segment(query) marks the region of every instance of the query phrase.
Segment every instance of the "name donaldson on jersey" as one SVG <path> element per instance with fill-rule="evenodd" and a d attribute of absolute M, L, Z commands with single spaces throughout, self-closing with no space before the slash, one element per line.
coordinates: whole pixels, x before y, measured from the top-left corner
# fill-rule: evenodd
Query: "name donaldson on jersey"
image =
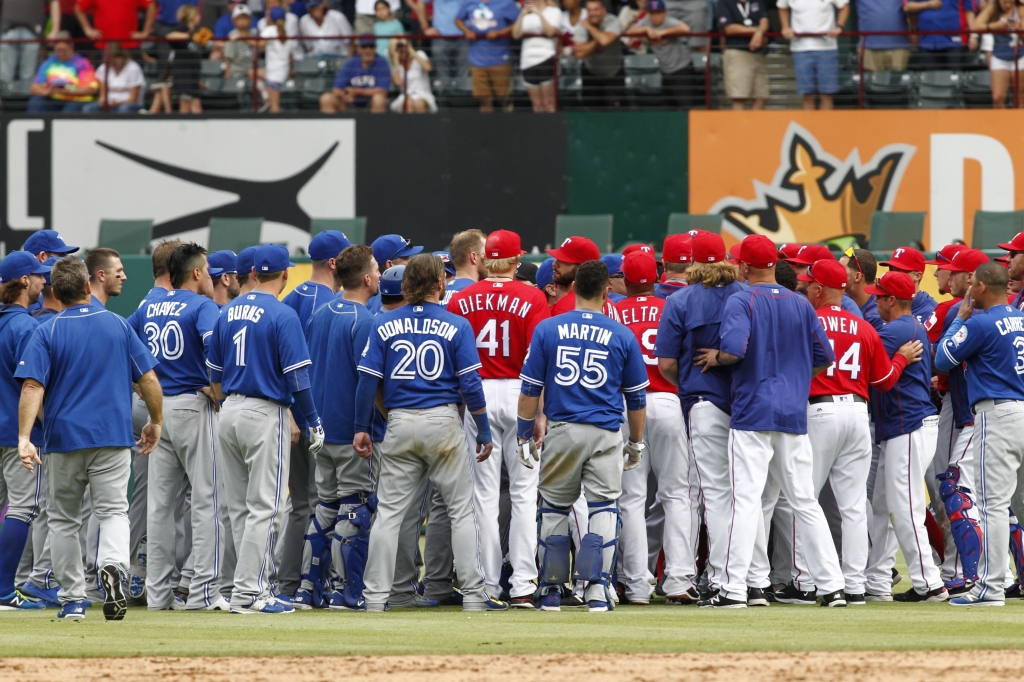
<path fill-rule="evenodd" d="M 525 319 L 533 306 L 531 302 L 522 301 L 519 297 L 506 294 L 484 294 L 480 293 L 462 298 L 458 301 L 461 314 L 466 315 L 473 312 L 486 311 L 505 312 Z"/>
<path fill-rule="evenodd" d="M 418 334 L 427 334 L 440 336 L 451 342 L 458 331 L 457 327 L 445 321 L 434 319 L 401 318 L 394 320 L 390 320 L 377 328 L 378 333 L 382 340 L 386 341 L 393 336 L 405 333 Z"/>
<path fill-rule="evenodd" d="M 164 301 L 147 305 L 146 314 L 147 318 L 162 316 L 180 316 L 188 306 L 187 303 L 176 301 Z"/>

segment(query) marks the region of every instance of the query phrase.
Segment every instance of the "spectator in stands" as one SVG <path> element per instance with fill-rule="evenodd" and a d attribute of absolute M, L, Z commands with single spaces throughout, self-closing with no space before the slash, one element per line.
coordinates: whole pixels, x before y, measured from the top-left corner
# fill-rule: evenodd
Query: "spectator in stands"
<path fill-rule="evenodd" d="M 630 35 L 630 30 L 636 22 L 646 17 L 648 12 L 648 0 L 631 0 L 631 2 L 623 6 L 618 15 L 624 36 Z M 629 38 L 625 37 L 622 39 L 625 47 L 633 53 L 638 54 L 646 53 L 648 46 L 646 41 L 641 38 Z"/>
<path fill-rule="evenodd" d="M 229 39 L 223 51 L 224 61 L 224 78 L 239 77 L 252 77 L 253 66 L 256 52 L 256 42 L 244 39 L 248 37 L 254 37 L 258 34 L 252 26 L 252 13 L 248 6 L 238 3 L 232 10 L 232 20 L 235 27 L 229 34 Z"/>
<path fill-rule="evenodd" d="M 0 40 L 31 40 L 41 38 L 46 20 L 46 11 L 48 7 L 53 26 L 50 37 L 60 30 L 61 15 L 59 0 L 3 0 L 0 4 Z M 0 43 L 0 82 L 24 81 L 31 80 L 35 74 L 38 63 L 40 45 L 37 41 L 24 43 Z"/>
<path fill-rule="evenodd" d="M 251 11 L 245 3 L 238 0 L 232 0 L 228 4 L 225 12 L 218 17 L 213 27 L 213 39 L 211 52 L 209 59 L 214 60 L 223 59 L 226 46 L 231 32 L 235 29 L 234 18 L 234 9 L 239 6 L 244 6 Z M 207 16 L 204 10 L 202 11 L 203 19 L 203 25 L 205 25 Z M 217 3 L 221 0 L 213 0 Z"/>
<path fill-rule="evenodd" d="M 200 99 L 200 75 L 204 36 L 213 35 L 208 29 L 199 29 L 200 18 L 198 9 L 193 4 L 182 4 L 178 9 L 178 24 L 166 36 L 173 51 L 173 59 L 171 69 L 174 96 L 178 101 L 180 114 L 202 114 L 202 103 Z M 165 98 L 167 97 L 167 90 L 160 90 Z"/>
<path fill-rule="evenodd" d="M 849 0 L 779 0 L 778 7 L 783 36 L 790 41 L 798 90 L 803 97 L 803 109 L 815 109 L 815 95 L 820 96 L 820 109 L 833 109 L 832 95 L 838 92 L 838 46 L 836 38 L 841 34 L 849 15 Z M 825 34 L 825 37 L 794 37 L 795 33 Z"/>
<path fill-rule="evenodd" d="M 235 0 L 201 0 L 199 4 L 202 19 L 201 26 L 208 28 L 214 33 L 214 37 L 223 40 L 231 29 L 231 25 L 222 21 L 226 18 L 229 23 L 235 4 Z M 218 27 L 222 29 L 218 35 Z"/>
<path fill-rule="evenodd" d="M 989 62 L 993 108 L 1005 108 L 1007 96 L 1011 83 L 1024 66 L 1024 57 L 1019 50 L 1019 34 L 1009 33 L 994 33 L 993 38 L 993 47 Z M 1022 27 L 1021 14 L 1024 10 L 1015 0 L 993 0 L 982 9 L 970 26 L 976 30 L 1009 31 L 1020 31 Z M 1016 86 L 1018 108 L 1024 100 L 1020 93 L 1021 88 Z"/>
<path fill-rule="evenodd" d="M 373 29 L 373 35 L 386 37 L 377 39 L 377 54 L 390 62 L 390 41 L 386 36 L 400 35 L 405 32 L 403 24 L 394 17 L 389 4 L 387 0 L 378 0 L 375 4 L 375 15 L 376 19 Z"/>
<path fill-rule="evenodd" d="M 356 0 L 355 5 L 355 19 L 354 26 L 356 34 L 362 36 L 372 35 L 374 32 L 374 25 L 377 21 L 376 8 L 376 0 Z M 401 0 L 386 0 L 388 1 L 391 12 L 397 12 L 401 7 Z"/>
<path fill-rule="evenodd" d="M 973 23 L 978 10 L 978 0 L 906 0 L 904 7 L 906 14 L 916 15 L 917 29 L 923 31 L 962 31 Z M 960 69 L 968 62 L 970 51 L 977 48 L 977 36 L 969 36 L 962 34 L 930 35 L 921 35 L 919 45 L 920 51 L 912 56 L 912 66 L 921 69 Z"/>
<path fill-rule="evenodd" d="M 369 108 L 372 113 L 386 113 L 388 104 L 387 92 L 391 79 L 391 73 L 386 61 L 376 54 L 376 41 L 371 38 L 361 38 L 359 42 L 358 55 L 350 59 L 343 67 L 336 78 L 332 92 L 324 93 L 320 99 L 320 109 L 322 113 L 336 113 L 345 111 L 349 106 L 360 108 Z"/>
<path fill-rule="evenodd" d="M 436 39 L 431 43 L 432 61 L 435 76 L 446 79 L 469 76 L 468 52 L 469 42 L 461 39 L 456 40 Z M 433 26 L 423 31 L 429 36 L 462 36 L 463 32 L 456 26 L 455 19 L 462 5 L 462 0 L 433 0 Z"/>
<path fill-rule="evenodd" d="M 96 71 L 96 78 L 99 84 L 99 95 L 96 102 L 85 105 L 83 113 L 103 113 L 105 110 L 116 114 L 135 113 L 142 109 L 143 103 L 142 92 L 146 85 L 144 74 L 138 63 L 132 60 L 127 50 L 117 42 L 111 41 L 106 46 L 104 61 Z"/>
<path fill-rule="evenodd" d="M 266 0 L 266 13 L 257 23 L 257 30 L 260 34 L 269 25 L 268 18 L 270 13 L 274 7 L 279 7 L 285 10 L 285 32 L 288 37 L 294 38 L 299 36 L 299 17 L 293 12 L 280 0 Z"/>
<path fill-rule="evenodd" d="M 583 21 L 587 18 L 587 12 L 581 0 L 562 0 L 562 21 L 559 28 L 560 33 L 564 34 L 571 39 L 577 28 L 581 26 Z M 567 45 L 565 49 L 567 54 L 572 54 L 572 45 Z"/>
<path fill-rule="evenodd" d="M 711 10 L 715 0 L 665 0 L 666 7 L 669 15 L 689 26 L 692 32 L 708 32 L 711 28 Z M 686 41 L 691 50 L 702 51 L 706 45 L 707 38 L 701 37 L 690 37 Z M 700 82 L 702 88 L 704 74 L 702 70 L 699 75 Z"/>
<path fill-rule="evenodd" d="M 182 6 L 188 5 L 196 7 L 199 0 L 161 0 L 156 3 L 158 8 L 154 32 L 157 36 L 166 37 L 173 31 L 177 31 L 180 24 L 179 11 Z M 162 60 L 166 60 L 170 52 L 173 48 L 166 43 L 156 43 L 157 52 Z"/>
<path fill-rule="evenodd" d="M 768 77 L 765 63 L 766 33 L 769 29 L 769 20 L 765 11 L 764 0 L 717 0 L 716 24 L 719 31 L 725 33 L 725 49 L 723 57 L 723 72 L 726 93 L 732 102 L 732 109 L 743 110 L 749 100 L 754 111 L 764 109 L 769 93 Z"/>
<path fill-rule="evenodd" d="M 391 111 L 398 113 L 416 113 L 437 112 L 437 107 L 430 83 L 431 62 L 422 50 L 413 50 L 406 39 L 397 39 L 393 45 L 392 64 L 392 82 L 402 93 L 391 103 Z"/>
<path fill-rule="evenodd" d="M 31 86 L 28 112 L 74 112 L 81 111 L 85 104 L 93 100 L 99 87 L 95 77 L 95 72 L 88 60 L 74 52 L 70 36 L 67 32 L 62 31 L 57 34 L 52 54 L 39 68 Z"/>
<path fill-rule="evenodd" d="M 689 45 L 681 38 L 690 32 L 689 26 L 674 17 L 668 16 L 665 0 L 649 0 L 647 16 L 637 22 L 626 34 L 644 37 L 650 45 L 650 49 L 656 57 L 662 74 L 662 91 L 664 99 L 672 105 L 684 108 L 689 108 L 695 105 L 698 93 L 694 92 L 697 74 L 692 64 L 692 57 Z"/>
<path fill-rule="evenodd" d="M 299 33 L 303 39 L 306 54 L 313 58 L 322 58 L 350 56 L 350 40 L 324 39 L 325 36 L 352 35 L 353 29 L 347 18 L 339 11 L 329 8 L 325 0 L 311 0 L 306 4 L 307 14 L 299 19 Z"/>
<path fill-rule="evenodd" d="M 494 98 L 498 99 L 503 108 L 509 109 L 512 80 L 512 68 L 509 38 L 513 23 L 518 19 L 519 11 L 513 0 L 465 0 L 454 21 L 470 43 L 468 56 L 473 80 L 473 96 L 480 100 L 480 112 L 493 112 Z"/>
<path fill-rule="evenodd" d="M 575 55 L 582 60 L 582 93 L 583 103 L 588 106 L 611 107 L 619 106 L 624 89 L 622 42 L 618 39 L 622 31 L 618 18 L 609 14 L 602 0 L 587 0 L 586 5 L 587 16 L 575 30 L 573 37 Z"/>
<path fill-rule="evenodd" d="M 861 37 L 860 46 L 863 51 L 863 65 L 865 70 L 874 72 L 883 71 L 901 72 L 906 70 L 910 56 L 911 43 L 907 35 L 878 35 Z M 895 32 L 907 30 L 907 17 L 904 11 L 903 3 L 890 0 L 856 0 L 857 20 L 858 30 L 863 31 Z"/>
<path fill-rule="evenodd" d="M 260 48 L 264 51 L 265 61 L 265 80 L 268 98 L 268 108 L 271 113 L 280 113 L 280 91 L 292 70 L 294 53 L 298 46 L 297 42 L 289 37 L 286 31 L 286 11 L 282 6 L 272 7 L 268 16 L 271 22 L 261 33 Z"/>
<path fill-rule="evenodd" d="M 520 68 L 534 111 L 553 113 L 555 108 L 554 63 L 556 55 L 556 43 L 553 37 L 557 34 L 562 14 L 554 0 L 525 0 L 518 18 L 512 28 L 512 38 L 522 39 L 524 35 L 545 37 L 527 37 L 522 41 L 520 55 Z"/>
<path fill-rule="evenodd" d="M 131 50 L 139 47 L 138 39 L 145 39 L 152 33 L 156 17 L 156 3 L 151 0 L 78 0 L 75 10 L 75 14 L 86 35 L 96 42 L 97 49 L 104 49 L 106 44 L 103 39 L 119 41 L 124 48 Z M 139 30 L 139 12 L 145 10 L 144 26 Z"/>

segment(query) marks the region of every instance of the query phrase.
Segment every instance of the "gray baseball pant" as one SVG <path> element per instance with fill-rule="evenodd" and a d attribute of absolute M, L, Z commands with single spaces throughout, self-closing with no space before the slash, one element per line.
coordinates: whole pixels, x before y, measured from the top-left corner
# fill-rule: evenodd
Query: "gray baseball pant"
<path fill-rule="evenodd" d="M 291 432 L 288 408 L 268 400 L 240 395 L 230 395 L 225 401 L 221 414 L 219 439 L 223 464 L 225 490 L 237 557 L 231 602 L 232 606 L 247 607 L 259 598 L 270 596 L 270 583 L 277 526 L 283 510 L 288 481 Z"/>
<path fill-rule="evenodd" d="M 38 498 L 35 503 L 36 513 L 31 523 L 29 535 L 16 576 L 16 584 L 20 586 L 29 581 L 44 589 L 49 589 L 56 586 L 52 573 L 52 567 L 49 556 L 48 527 L 48 518 L 46 510 L 46 480 L 45 467 L 36 464 L 36 474 L 31 474 L 21 465 L 21 470 L 25 476 L 33 478 L 38 477 L 39 483 L 37 490 Z M 0 491 L 0 498 L 11 498 L 10 490 Z M 16 448 L 12 448 L 16 463 L 21 464 Z M 11 485 L 0 480 L 0 485 L 8 487 Z M 8 516 L 12 515 L 9 509 Z"/>
<path fill-rule="evenodd" d="M 227 502 L 227 498 L 223 457 L 218 457 L 218 514 L 221 526 L 221 546 L 222 550 L 221 565 L 221 595 L 226 599 L 230 600 L 233 589 L 234 575 L 237 556 L 232 532 L 231 519 Z"/>
<path fill-rule="evenodd" d="M 470 454 L 456 407 L 450 404 L 422 410 L 394 409 L 389 413 L 387 434 L 382 444 L 378 496 L 377 518 L 371 530 L 368 560 L 365 575 L 364 597 L 368 609 L 382 608 L 391 592 L 398 546 L 399 530 L 425 473 L 442 495 L 451 519 L 454 556 L 465 605 L 481 604 L 487 600 L 478 553 L 477 532 L 469 458 Z"/>
<path fill-rule="evenodd" d="M 424 576 L 424 598 L 441 601 L 453 595 L 455 577 L 451 519 L 442 494 L 437 486 L 433 485 L 431 489 L 430 506 L 428 514 L 424 548 L 425 571 Z"/>
<path fill-rule="evenodd" d="M 148 470 L 149 455 L 137 455 L 137 448 L 133 448 L 133 470 L 134 484 L 129 507 L 130 537 L 130 548 L 134 573 L 138 572 L 144 581 L 145 575 L 145 563 L 140 564 L 138 554 L 140 546 L 147 533 Z M 133 395 L 132 414 L 133 434 L 137 442 L 141 437 L 141 433 L 149 418 L 148 410 L 144 402 L 138 395 Z"/>
<path fill-rule="evenodd" d="M 432 488 L 426 475 L 423 475 L 413 496 L 413 501 L 403 519 L 399 533 L 398 547 L 393 586 L 388 600 L 392 607 L 414 606 L 415 602 L 414 590 L 424 563 L 419 546 L 420 530 L 426 517 L 428 505 L 432 499 Z M 374 443 L 375 456 L 379 457 L 380 444 Z"/>
<path fill-rule="evenodd" d="M 171 579 L 176 563 L 176 526 L 173 522 L 175 502 L 183 488 L 190 484 L 192 493 L 190 514 L 192 573 L 188 587 L 188 609 L 203 609 L 218 600 L 221 530 L 218 516 L 217 455 L 217 430 L 218 416 L 208 398 L 202 393 L 193 392 L 164 398 L 164 427 L 160 441 L 149 457 L 148 546 L 147 590 L 149 608 L 155 610 L 170 608 L 173 601 L 173 586 Z"/>
<path fill-rule="evenodd" d="M 129 556 L 129 533 L 127 488 L 130 475 L 130 452 L 128 448 L 107 447 L 46 454 L 48 490 L 51 557 L 57 582 L 61 585 L 60 600 L 62 604 L 86 600 L 85 575 L 78 535 L 82 525 L 82 500 L 86 486 L 90 486 L 93 511 L 99 529 L 95 565 L 99 568 L 109 565 L 116 566 L 123 576 L 127 575 Z"/>
<path fill-rule="evenodd" d="M 305 536 L 318 504 L 318 493 L 316 481 L 316 463 L 313 455 L 309 451 L 309 437 L 303 432 L 297 444 L 291 446 L 289 480 L 289 491 L 290 509 L 288 514 L 283 516 L 280 541 L 281 552 L 277 580 L 280 592 L 287 595 L 293 595 L 299 586 L 303 560 Z"/>

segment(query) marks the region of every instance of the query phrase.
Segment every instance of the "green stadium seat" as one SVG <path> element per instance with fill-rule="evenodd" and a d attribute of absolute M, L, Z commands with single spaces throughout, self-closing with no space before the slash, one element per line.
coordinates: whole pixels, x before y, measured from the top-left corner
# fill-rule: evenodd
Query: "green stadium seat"
<path fill-rule="evenodd" d="M 152 238 L 153 220 L 112 220 L 104 219 L 100 221 L 98 247 L 116 249 L 121 255 L 140 255 L 148 252 Z"/>
<path fill-rule="evenodd" d="M 973 227 L 972 247 L 976 249 L 999 249 L 998 244 L 1009 242 L 1019 232 L 1024 231 L 1024 211 L 1002 212 L 983 211 L 979 210 L 975 212 Z"/>
<path fill-rule="evenodd" d="M 662 84 L 662 77 L 657 58 L 652 54 L 638 54 L 634 55 L 625 55 L 624 60 L 625 86 L 626 90 L 641 94 L 657 94 L 661 92 Z"/>
<path fill-rule="evenodd" d="M 223 76 L 224 70 L 224 60 L 210 60 L 201 60 L 200 77 L 219 77 Z"/>
<path fill-rule="evenodd" d="M 925 212 L 893 212 L 875 211 L 872 215 L 870 235 L 868 241 L 872 251 L 890 251 L 902 246 L 907 246 L 914 242 L 919 242 L 923 239 Z"/>
<path fill-rule="evenodd" d="M 314 218 L 311 220 L 310 231 L 311 238 L 316 235 L 325 230 L 336 230 L 344 233 L 352 244 L 364 244 L 365 238 L 367 217 L 356 217 L 354 218 L 337 219 L 331 218 Z"/>
<path fill-rule="evenodd" d="M 689 232 L 690 230 L 697 229 L 715 233 L 720 233 L 721 229 L 722 215 L 718 214 L 700 214 L 670 213 L 668 220 L 667 235 Z"/>
<path fill-rule="evenodd" d="M 571 236 L 580 236 L 590 238 L 604 254 L 614 251 L 612 244 L 613 228 L 613 214 L 599 214 L 597 215 L 558 215 L 556 219 L 556 246 Z"/>
<path fill-rule="evenodd" d="M 208 251 L 230 250 L 236 253 L 249 246 L 261 244 L 260 237 L 263 218 L 219 218 L 215 217 L 210 219 L 208 247 Z"/>
<path fill-rule="evenodd" d="M 913 76 L 906 72 L 867 72 L 863 73 L 864 80 L 865 99 L 868 108 L 907 108 L 910 92 L 913 85 Z"/>

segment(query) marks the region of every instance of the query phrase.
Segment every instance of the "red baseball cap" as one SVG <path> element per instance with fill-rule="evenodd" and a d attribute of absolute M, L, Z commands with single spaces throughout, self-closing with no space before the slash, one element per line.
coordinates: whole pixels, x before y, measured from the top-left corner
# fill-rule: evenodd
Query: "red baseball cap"
<path fill-rule="evenodd" d="M 991 260 L 986 254 L 979 250 L 973 249 L 965 249 L 954 256 L 952 260 L 948 263 L 944 264 L 939 268 L 953 272 L 973 272 L 978 266 Z"/>
<path fill-rule="evenodd" d="M 506 230 L 498 230 L 489 234 L 486 239 L 484 251 L 486 257 L 492 259 L 498 259 L 511 258 L 522 255 L 526 253 L 521 247 L 521 238 L 517 233 Z"/>
<path fill-rule="evenodd" d="M 774 242 L 765 235 L 756 234 L 746 236 L 740 245 L 738 257 L 740 261 L 746 263 L 753 268 L 766 269 L 774 266 L 778 258 L 778 250 Z"/>
<path fill-rule="evenodd" d="M 594 242 L 586 237 L 576 236 L 570 236 L 564 240 L 559 248 L 546 250 L 546 252 L 557 260 L 573 264 L 581 264 L 588 261 L 599 260 L 601 255 L 600 250 Z"/>
<path fill-rule="evenodd" d="M 703 232 L 692 239 L 692 260 L 696 263 L 709 263 L 720 262 L 726 259 L 726 251 L 723 239 L 720 235 L 708 232 Z"/>
<path fill-rule="evenodd" d="M 623 257 L 635 252 L 642 252 L 649 253 L 653 258 L 655 254 L 655 248 L 647 244 L 635 243 L 625 247 L 622 252 Z"/>
<path fill-rule="evenodd" d="M 893 253 L 892 257 L 886 261 L 879 264 L 892 269 L 907 272 L 911 271 L 923 273 L 925 269 L 925 260 L 923 254 L 919 251 L 911 247 L 899 247 Z"/>
<path fill-rule="evenodd" d="M 1008 251 L 1024 251 L 1024 232 L 1020 232 L 1008 243 L 998 244 L 998 247 Z"/>
<path fill-rule="evenodd" d="M 820 260 L 830 260 L 835 261 L 835 256 L 828 247 L 820 244 L 807 244 L 800 248 L 796 255 L 787 259 L 791 265 L 810 265 Z"/>
<path fill-rule="evenodd" d="M 822 259 L 809 265 L 806 272 L 798 275 L 797 279 L 806 282 L 816 282 L 826 287 L 836 289 L 845 289 L 848 282 L 847 268 L 834 259 Z"/>
<path fill-rule="evenodd" d="M 739 256 L 742 244 L 743 243 L 737 243 L 728 249 L 728 253 L 730 260 L 733 264 L 738 264 L 739 260 Z"/>
<path fill-rule="evenodd" d="M 965 244 L 948 244 L 936 253 L 936 258 L 932 260 L 926 260 L 925 263 L 930 265 L 941 266 L 951 261 L 955 255 L 961 251 L 969 249 Z"/>
<path fill-rule="evenodd" d="M 663 261 L 666 263 L 685 263 L 692 262 L 692 237 L 688 234 L 682 233 L 670 235 L 665 239 L 662 254 Z"/>
<path fill-rule="evenodd" d="M 1002 256 L 994 259 L 994 261 L 1002 265 L 1003 267 L 1008 268 L 1009 266 L 1009 256 Z"/>
<path fill-rule="evenodd" d="M 787 243 L 778 246 L 779 258 L 782 260 L 788 260 L 795 257 L 799 252 L 803 248 L 804 244 L 798 243 Z"/>
<path fill-rule="evenodd" d="M 877 280 L 875 284 L 866 286 L 864 291 L 869 294 L 882 297 L 893 296 L 900 300 L 913 300 L 916 295 L 916 288 L 914 282 L 906 273 L 895 271 L 890 271 Z"/>
<path fill-rule="evenodd" d="M 622 265 L 622 271 L 624 276 L 627 281 L 635 284 L 646 284 L 655 282 L 658 277 L 658 271 L 657 264 L 653 256 L 645 252 L 640 251 L 636 251 L 627 255 L 624 259 Z"/>

